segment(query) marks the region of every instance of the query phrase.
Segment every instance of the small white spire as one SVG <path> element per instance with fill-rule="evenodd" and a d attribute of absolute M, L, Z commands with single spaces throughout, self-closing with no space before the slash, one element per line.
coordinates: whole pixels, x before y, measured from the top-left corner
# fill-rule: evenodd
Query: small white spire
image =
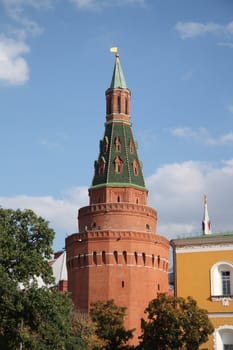
<path fill-rule="evenodd" d="M 206 235 L 211 234 L 211 224 L 208 213 L 207 202 L 207 197 L 205 193 L 204 198 L 204 214 L 202 224 L 202 231 L 203 235 Z"/>

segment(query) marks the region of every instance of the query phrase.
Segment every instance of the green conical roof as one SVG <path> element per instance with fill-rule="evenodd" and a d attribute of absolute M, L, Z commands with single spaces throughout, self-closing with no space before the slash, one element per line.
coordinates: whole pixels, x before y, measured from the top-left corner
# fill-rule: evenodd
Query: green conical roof
<path fill-rule="evenodd" d="M 145 189 L 145 185 L 140 162 L 137 153 L 137 147 L 133 138 L 131 126 L 123 123 L 113 123 L 106 125 L 104 137 L 100 142 L 100 151 L 98 159 L 95 163 L 95 174 L 92 183 L 92 187 L 107 185 L 112 186 L 121 186 L 126 187 L 130 186 L 138 188 Z M 122 168 L 120 172 L 116 172 L 116 161 L 122 163 Z M 120 148 L 117 149 L 116 140 L 120 140 Z M 101 165 L 105 169 L 101 172 L 100 170 Z"/>
<path fill-rule="evenodd" d="M 113 74 L 110 86 L 110 89 L 121 88 L 127 88 L 126 82 L 124 76 L 121 66 L 118 53 L 116 55 L 115 65 L 114 67 Z"/>
<path fill-rule="evenodd" d="M 141 165 L 137 153 L 137 147 L 133 137 L 131 126 L 130 117 L 124 104 L 122 102 L 120 110 L 112 110 L 107 114 L 104 134 L 103 138 L 100 142 L 100 148 L 98 158 L 95 162 L 95 170 L 91 188 L 101 187 L 104 186 L 135 187 L 146 191 Z M 115 97 L 114 89 L 125 89 L 116 96 L 124 96 L 125 101 L 129 100 L 130 92 L 127 87 L 121 66 L 120 67 L 119 56 L 117 53 L 115 63 L 111 84 L 106 93 L 112 108 L 113 104 L 113 100 Z"/>

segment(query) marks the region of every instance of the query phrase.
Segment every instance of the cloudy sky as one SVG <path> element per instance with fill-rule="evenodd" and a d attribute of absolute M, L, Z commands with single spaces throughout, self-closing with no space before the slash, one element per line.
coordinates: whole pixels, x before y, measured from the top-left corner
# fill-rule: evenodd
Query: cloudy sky
<path fill-rule="evenodd" d="M 171 237 L 200 234 L 203 211 L 203 195 L 207 193 L 209 214 L 213 232 L 233 231 L 233 0 L 7 0 L 0 0 L 0 152 L 1 160 L 0 183 L 0 206 L 15 208 L 30 208 L 47 219 L 56 232 L 55 249 L 63 248 L 66 235 L 77 231 L 77 209 L 88 204 L 87 190 L 91 183 L 94 161 L 97 157 L 99 141 L 103 137 L 105 117 L 105 91 L 110 83 L 115 58 L 109 51 L 110 46 L 118 46 L 125 77 L 132 94 L 131 109 L 134 135 L 139 145 L 139 155 L 143 163 L 143 170 L 149 193 L 149 204 L 158 210 L 158 233 Z"/>

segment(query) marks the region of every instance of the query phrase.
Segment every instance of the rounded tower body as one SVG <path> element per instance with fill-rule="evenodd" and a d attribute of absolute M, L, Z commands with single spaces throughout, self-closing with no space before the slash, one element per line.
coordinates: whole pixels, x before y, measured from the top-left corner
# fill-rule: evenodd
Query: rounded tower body
<path fill-rule="evenodd" d="M 88 312 L 92 301 L 114 299 L 115 303 L 128 309 L 125 324 L 127 329 L 136 329 L 134 339 L 137 344 L 137 337 L 141 332 L 140 328 L 141 318 L 145 316 L 144 311 L 150 300 L 154 299 L 158 292 L 168 292 L 168 271 L 169 241 L 156 233 L 157 213 L 154 209 L 147 206 L 147 190 L 145 186 L 141 165 L 138 157 L 136 144 L 133 137 L 130 118 L 130 92 L 126 84 L 117 53 L 111 84 L 106 93 L 106 119 L 104 135 L 100 143 L 100 148 L 98 158 L 95 162 L 94 177 L 89 191 L 90 205 L 80 209 L 78 215 L 78 222 L 79 232 L 66 237 L 67 266 L 68 274 L 68 289 L 71 293 L 74 304 L 80 311 Z"/>

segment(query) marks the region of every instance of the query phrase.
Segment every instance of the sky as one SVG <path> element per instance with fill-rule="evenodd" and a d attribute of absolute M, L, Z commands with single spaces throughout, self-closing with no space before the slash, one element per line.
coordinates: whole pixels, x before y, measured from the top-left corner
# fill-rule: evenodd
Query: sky
<path fill-rule="evenodd" d="M 1 160 L 0 183 L 0 205 L 5 208 L 30 208 L 50 222 L 55 231 L 54 250 L 62 249 L 65 245 L 65 237 L 77 231 L 77 213 L 79 208 L 89 204 L 88 192 L 94 172 L 94 161 L 98 158 L 99 140 L 103 137 L 105 118 L 105 92 L 110 84 L 115 59 L 109 48 L 116 45 L 119 49 L 120 59 L 127 85 L 131 92 L 131 113 L 133 133 L 139 147 L 138 152 L 143 165 L 144 176 L 149 193 L 148 204 L 158 211 L 157 233 L 172 238 L 200 235 L 203 215 L 203 198 L 206 193 L 213 233 L 233 231 L 233 0 L 19 0 L 0 0 L 0 154 Z"/>

